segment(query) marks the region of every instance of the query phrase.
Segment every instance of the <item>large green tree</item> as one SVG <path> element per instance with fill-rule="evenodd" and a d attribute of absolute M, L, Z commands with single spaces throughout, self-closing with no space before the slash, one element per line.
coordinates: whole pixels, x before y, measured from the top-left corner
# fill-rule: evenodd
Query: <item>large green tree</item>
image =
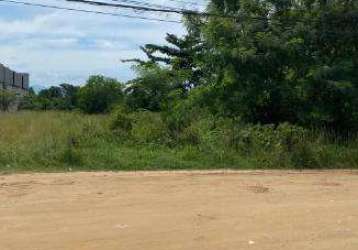
<path fill-rule="evenodd" d="M 286 121 L 310 125 L 325 126 L 340 130 L 357 129 L 357 94 L 358 80 L 357 76 L 358 12 L 356 1 L 333 0 L 329 1 L 307 0 L 271 0 L 263 1 L 241 0 L 212 0 L 209 8 L 210 12 L 223 17 L 210 17 L 201 30 L 207 48 L 202 70 L 209 73 L 207 90 L 216 111 L 225 115 L 242 117 L 246 122 L 277 123 Z"/>
<path fill-rule="evenodd" d="M 78 102 L 79 108 L 83 111 L 87 113 L 104 113 L 110 111 L 112 107 L 124 100 L 123 99 L 123 86 L 121 83 L 114 79 L 101 76 L 91 76 L 88 80 L 85 86 L 81 87 L 78 94 Z"/>
<path fill-rule="evenodd" d="M 182 75 L 179 85 L 186 94 L 178 96 L 185 99 L 189 96 L 191 105 L 203 106 L 219 116 L 232 117 L 240 117 L 243 121 L 251 123 L 278 124 L 282 122 L 289 122 L 302 125 L 324 127 L 341 132 L 358 131 L 358 2 L 351 0 L 211 0 L 206 11 L 210 14 L 199 17 L 191 15 L 184 17 L 188 33 L 180 38 L 172 34 L 166 35 L 167 45 L 146 44 L 142 49 L 148 57 L 148 62 L 138 61 L 142 66 L 149 63 L 166 66 L 166 70 L 172 75 Z M 136 84 L 136 93 L 142 93 L 149 86 L 155 86 L 148 77 L 145 85 Z M 176 89 L 171 87 L 166 95 L 171 96 Z M 165 85 L 174 85 L 170 80 L 160 82 Z M 136 82 L 144 82 L 140 75 Z"/>
<path fill-rule="evenodd" d="M 135 66 L 138 77 L 133 80 L 128 82 L 125 90 L 126 96 L 126 103 L 128 107 L 132 110 L 139 110 L 141 109 L 153 111 L 161 111 L 163 105 L 167 99 L 170 92 L 173 88 L 174 77 L 171 73 L 171 71 L 153 63 L 145 63 Z"/>

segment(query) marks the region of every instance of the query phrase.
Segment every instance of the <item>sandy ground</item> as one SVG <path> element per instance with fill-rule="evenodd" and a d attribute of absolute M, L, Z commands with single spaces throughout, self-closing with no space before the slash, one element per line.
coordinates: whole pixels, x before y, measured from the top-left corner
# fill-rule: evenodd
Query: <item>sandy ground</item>
<path fill-rule="evenodd" d="M 272 250 L 358 250 L 358 172 L 340 171 L 312 172 L 267 172 L 216 172 L 96 173 L 0 175 L 0 250 L 55 250 L 59 249 L 78 250 L 84 249 L 117 250 L 172 250 L 176 249 L 211 250 L 243 250 L 247 249 Z"/>

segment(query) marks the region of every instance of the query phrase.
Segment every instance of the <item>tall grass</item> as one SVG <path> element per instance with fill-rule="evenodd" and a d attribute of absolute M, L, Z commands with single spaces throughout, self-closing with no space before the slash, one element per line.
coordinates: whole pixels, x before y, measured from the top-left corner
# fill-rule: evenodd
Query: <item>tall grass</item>
<path fill-rule="evenodd" d="M 20 112 L 16 113 L 0 113 L 0 172 L 31 171 L 46 171 L 115 170 L 203 169 L 218 168 L 247 169 L 268 168 L 358 168 L 358 141 L 354 139 L 343 143 L 326 139 L 329 135 L 315 131 L 309 131 L 287 124 L 283 124 L 276 128 L 272 126 L 251 126 L 239 124 L 228 120 L 218 120 L 211 116 L 207 116 L 196 119 L 173 136 L 169 126 L 165 123 L 160 114 L 145 112 L 109 116 L 105 115 L 95 115 L 91 116 L 73 112 Z"/>
<path fill-rule="evenodd" d="M 0 123 L 0 160 L 1 168 L 8 171 L 20 169 L 29 170 L 49 170 L 68 165 L 79 163 L 80 155 L 78 149 L 84 146 L 88 146 L 96 140 L 103 140 L 106 135 L 106 117 L 102 116 L 92 117 L 74 113 L 52 112 L 20 112 L 16 113 L 1 114 Z"/>

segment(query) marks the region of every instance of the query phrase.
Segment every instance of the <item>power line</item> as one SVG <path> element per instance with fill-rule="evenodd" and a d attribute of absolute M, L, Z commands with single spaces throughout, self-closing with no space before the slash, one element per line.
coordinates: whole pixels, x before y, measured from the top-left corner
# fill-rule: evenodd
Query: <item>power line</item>
<path fill-rule="evenodd" d="M 0 0 L 0 2 L 4 2 L 9 3 L 21 5 L 31 6 L 54 9 L 72 11 L 77 12 L 88 13 L 120 17 L 135 19 L 164 22 L 173 23 L 184 23 L 179 20 L 172 20 L 156 18 L 125 14 L 121 13 L 117 13 L 100 11 L 81 9 L 76 8 L 64 7 L 53 5 L 49 5 L 30 2 L 26 2 L 14 0 Z M 189 10 L 181 9 L 177 10 L 159 9 L 131 5 L 121 4 L 112 4 L 104 2 L 93 1 L 83 0 L 62 0 L 64 1 L 95 5 L 97 6 L 114 7 L 120 8 L 131 9 L 142 11 L 155 11 L 159 12 L 180 14 L 187 15 L 193 14 L 194 15 L 204 16 L 211 17 L 232 18 L 236 19 L 239 17 L 200 12 Z M 267 21 L 266 17 L 249 17 L 249 19 L 259 21 Z M 298 23 L 303 21 L 295 20 L 294 23 Z M 134 0 L 123 0 L 126 1 L 136 1 Z M 114 1 L 119 1 L 117 0 L 111 0 Z"/>
<path fill-rule="evenodd" d="M 155 8 L 142 6 L 125 4 L 119 3 L 111 3 L 98 1 L 80 0 L 63 0 L 69 2 L 80 3 L 90 5 L 105 7 L 109 7 L 120 8 L 136 10 L 141 11 L 161 12 L 169 13 L 182 14 L 183 14 L 183 10 L 173 10 L 165 8 Z"/>
<path fill-rule="evenodd" d="M 175 9 L 179 10 L 178 9 L 178 8 L 170 6 L 166 6 L 157 4 L 153 4 L 149 2 L 145 1 L 129 0 L 111 0 L 109 1 L 116 2 L 122 2 L 127 3 L 134 4 L 142 6 L 158 8 Z"/>
<path fill-rule="evenodd" d="M 167 6 L 162 4 L 154 4 L 147 1 L 129 0 L 111 0 L 109 1 L 118 2 L 124 2 L 136 4 L 148 6 L 152 6 L 162 8 L 174 9 L 178 9 L 178 7 L 171 6 Z M 206 7 L 206 6 L 207 5 L 194 2 L 185 1 L 179 0 L 166 0 L 177 4 L 182 4 L 195 6 Z"/>
<path fill-rule="evenodd" d="M 201 12 L 193 10 L 183 9 L 177 9 L 159 8 L 155 8 L 142 6 L 126 4 L 118 3 L 111 3 L 98 1 L 80 0 L 64 0 L 64 1 L 84 4 L 97 6 L 106 7 L 120 8 L 129 9 L 140 11 L 156 12 L 167 13 L 171 13 L 185 15 L 192 15 L 206 17 L 214 17 L 231 18 L 235 18 L 235 16 L 223 15 L 216 14 L 212 13 Z"/>
<path fill-rule="evenodd" d="M 175 23 L 182 23 L 182 21 L 172 20 L 168 20 L 164 19 L 147 17 L 139 16 L 124 14 L 108 12 L 91 10 L 81 9 L 76 8 L 64 7 L 54 5 L 50 5 L 35 3 L 19 1 L 11 0 L 0 0 L 0 2 L 4 2 L 13 4 L 29 6 L 30 6 L 53 9 L 71 11 L 78 12 L 95 14 L 112 16 L 117 17 L 121 17 L 134 19 L 138 19 L 145 20 L 162 22 Z"/>
<path fill-rule="evenodd" d="M 195 5 L 199 6 L 203 6 L 206 7 L 204 6 L 206 5 L 195 2 L 180 0 L 167 0 L 167 1 L 180 3 L 185 4 Z"/>

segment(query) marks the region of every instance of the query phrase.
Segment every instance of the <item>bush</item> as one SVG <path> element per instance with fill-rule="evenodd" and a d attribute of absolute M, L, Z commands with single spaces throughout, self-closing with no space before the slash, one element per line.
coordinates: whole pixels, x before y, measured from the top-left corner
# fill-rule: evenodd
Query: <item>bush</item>
<path fill-rule="evenodd" d="M 125 107 L 121 106 L 117 106 L 111 115 L 110 128 L 113 133 L 117 136 L 123 139 L 128 138 L 131 134 L 131 133 L 133 126 L 133 121 L 129 114 L 127 112 Z"/>
<path fill-rule="evenodd" d="M 71 166 L 79 166 L 82 164 L 82 160 L 81 155 L 76 148 L 77 144 L 74 137 L 69 137 L 68 142 L 66 146 L 60 161 Z"/>
<path fill-rule="evenodd" d="M 232 143 L 238 151 L 255 158 L 264 166 L 277 168 L 286 167 L 293 165 L 295 167 L 311 167 L 318 163 L 315 159 L 313 150 L 311 145 L 314 143 L 313 138 L 309 138 L 309 133 L 304 128 L 286 123 L 283 123 L 278 126 L 272 125 L 241 125 L 233 130 L 234 134 Z"/>
<path fill-rule="evenodd" d="M 300 127 L 288 124 L 289 123 L 283 123 L 278 126 L 270 125 L 256 125 L 246 126 L 240 130 L 237 138 L 238 142 L 246 146 L 250 144 L 256 146 L 261 147 L 266 150 L 268 149 L 281 148 L 289 152 L 292 151 L 295 145 L 299 144 L 306 138 L 307 132 L 306 130 Z"/>
<path fill-rule="evenodd" d="M 1 90 L 0 88 L 0 110 L 3 111 L 8 111 L 12 105 L 13 105 L 16 100 L 16 94 L 5 90 Z"/>
<path fill-rule="evenodd" d="M 108 78 L 101 76 L 91 76 L 86 85 L 79 90 L 78 97 L 79 107 L 83 112 L 91 114 L 100 113 L 104 113 L 108 112 L 117 104 L 123 99 L 122 85 L 114 79 Z"/>
<path fill-rule="evenodd" d="M 319 167 L 319 163 L 317 159 L 317 154 L 313 149 L 312 145 L 308 143 L 301 143 L 296 145 L 294 150 L 291 153 L 291 159 L 292 165 L 296 168 L 302 169 L 309 168 L 317 168 Z"/>
<path fill-rule="evenodd" d="M 133 124 L 132 135 L 134 140 L 140 143 L 146 143 L 167 144 L 169 139 L 168 130 L 159 113 L 157 113 L 146 111 L 137 112 L 132 115 Z"/>

